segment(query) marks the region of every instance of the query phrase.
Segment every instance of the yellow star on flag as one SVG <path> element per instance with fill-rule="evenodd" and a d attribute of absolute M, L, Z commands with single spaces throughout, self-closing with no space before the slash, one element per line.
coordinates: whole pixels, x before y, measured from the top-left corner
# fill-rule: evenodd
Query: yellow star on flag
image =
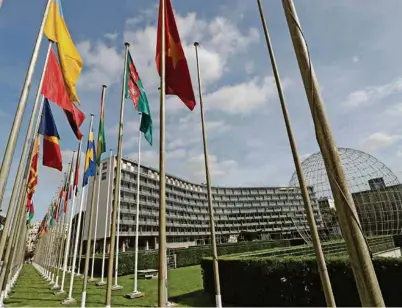
<path fill-rule="evenodd" d="M 181 51 L 178 47 L 176 43 L 170 34 L 169 32 L 169 35 L 168 40 L 169 38 L 169 43 L 168 56 L 172 58 L 173 66 L 174 70 L 175 69 L 179 60 L 183 59 L 183 56 Z"/>

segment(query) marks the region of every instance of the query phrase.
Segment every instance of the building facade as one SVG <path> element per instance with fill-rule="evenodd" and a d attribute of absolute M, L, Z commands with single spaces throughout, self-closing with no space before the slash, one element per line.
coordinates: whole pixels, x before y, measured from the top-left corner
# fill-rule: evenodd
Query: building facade
<path fill-rule="evenodd" d="M 242 232 L 260 232 L 263 239 L 273 239 L 300 238 L 296 226 L 307 224 L 300 188 L 290 187 L 213 187 L 212 190 L 216 232 L 218 242 L 227 242 Z M 208 244 L 210 236 L 206 185 L 193 183 L 171 175 L 166 175 L 166 212 L 167 242 L 169 248 Z M 140 204 L 139 227 L 139 247 L 152 249 L 158 247 L 159 191 L 159 172 L 152 168 L 141 166 L 140 171 Z M 122 159 L 122 166 L 120 200 L 120 218 L 119 222 L 120 238 L 120 247 L 129 248 L 134 245 L 135 233 L 137 177 L 138 168 L 136 162 L 128 159 Z M 112 212 L 116 170 L 116 158 L 103 160 L 100 168 L 99 201 L 99 209 L 96 236 L 100 250 L 102 240 L 106 231 L 108 237 L 110 233 L 110 218 Z M 319 229 L 323 227 L 320 211 L 313 190 L 309 188 L 310 196 Z M 93 185 L 91 181 L 88 187 L 87 210 L 90 205 Z M 87 231 L 89 215 L 86 215 L 85 224 Z M 99 193 L 96 187 L 95 199 Z M 108 195 L 109 199 L 108 212 L 107 207 Z M 106 225 L 106 216 L 109 220 Z M 84 240 L 87 239 L 85 231 Z"/>

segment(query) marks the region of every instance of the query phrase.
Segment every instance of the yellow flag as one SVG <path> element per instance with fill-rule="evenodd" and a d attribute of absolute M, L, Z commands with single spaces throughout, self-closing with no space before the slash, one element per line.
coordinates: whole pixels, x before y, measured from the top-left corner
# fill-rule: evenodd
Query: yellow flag
<path fill-rule="evenodd" d="M 79 103 L 79 99 L 77 95 L 75 86 L 81 72 L 83 64 L 82 60 L 74 44 L 67 27 L 62 13 L 60 0 L 54 0 L 51 4 L 48 16 L 46 22 L 44 32 L 48 39 L 56 43 L 57 44 L 58 54 L 62 70 L 67 91 L 71 100 Z"/>

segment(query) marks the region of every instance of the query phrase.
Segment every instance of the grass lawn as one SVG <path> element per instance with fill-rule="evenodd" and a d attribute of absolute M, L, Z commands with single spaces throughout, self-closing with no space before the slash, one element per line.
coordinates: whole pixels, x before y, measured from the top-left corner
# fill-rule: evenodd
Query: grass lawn
<path fill-rule="evenodd" d="M 66 306 L 61 304 L 61 300 L 67 297 L 67 294 L 55 296 L 49 287 L 48 282 L 44 280 L 32 265 L 25 265 L 18 280 L 5 304 L 10 307 L 19 307 L 23 306 L 38 307 L 55 307 Z M 168 278 L 169 300 L 180 306 L 210 307 L 215 305 L 203 291 L 202 284 L 201 270 L 200 266 L 193 266 L 168 271 Z M 118 277 L 118 284 L 124 287 L 118 291 L 112 291 L 112 306 L 137 306 L 157 306 L 157 279 L 138 281 L 138 289 L 146 295 L 141 298 L 132 300 L 124 298 L 124 295 L 131 292 L 133 288 L 133 275 Z M 106 289 L 105 286 L 97 287 L 93 282 L 88 284 L 87 295 L 87 307 L 104 306 Z M 73 296 L 78 301 L 74 304 L 69 306 L 80 306 L 81 293 L 82 289 L 82 278 L 77 278 L 74 283 Z M 66 285 L 69 286 L 69 276 Z"/>

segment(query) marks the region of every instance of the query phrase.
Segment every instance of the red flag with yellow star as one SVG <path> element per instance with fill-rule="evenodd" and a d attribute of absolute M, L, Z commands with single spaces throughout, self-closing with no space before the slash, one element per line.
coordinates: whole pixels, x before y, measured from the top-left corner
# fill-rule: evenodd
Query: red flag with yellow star
<path fill-rule="evenodd" d="M 195 106 L 195 98 L 190 75 L 186 58 L 182 47 L 173 12 L 172 6 L 170 0 L 160 0 L 159 10 L 156 55 L 156 63 L 159 76 L 161 73 L 161 67 L 160 67 L 162 36 L 165 35 L 165 49 L 164 53 L 166 66 L 165 70 L 166 78 L 166 94 L 177 95 L 191 111 Z M 163 34 L 162 33 L 161 25 L 163 13 L 165 17 L 165 33 Z M 164 12 L 162 12 L 162 1 L 165 1 Z"/>

